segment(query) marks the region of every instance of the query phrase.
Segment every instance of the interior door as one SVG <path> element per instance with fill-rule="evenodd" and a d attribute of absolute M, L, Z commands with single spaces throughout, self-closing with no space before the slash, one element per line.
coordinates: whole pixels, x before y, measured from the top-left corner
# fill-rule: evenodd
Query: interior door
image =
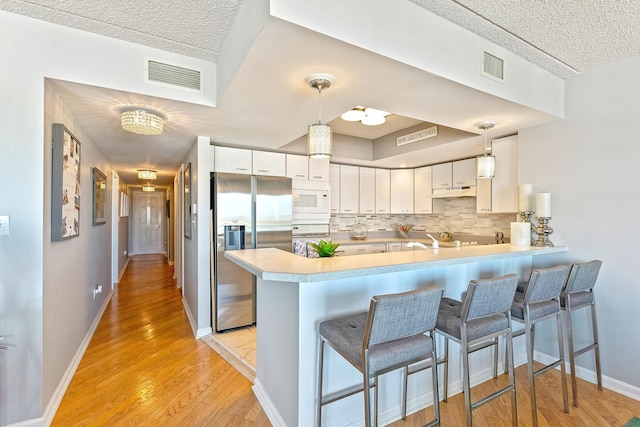
<path fill-rule="evenodd" d="M 164 201 L 163 193 L 155 193 L 133 192 L 133 202 L 134 222 L 133 226 L 134 242 L 134 248 L 135 254 L 154 254 L 163 252 L 163 231 L 162 224 Z"/>

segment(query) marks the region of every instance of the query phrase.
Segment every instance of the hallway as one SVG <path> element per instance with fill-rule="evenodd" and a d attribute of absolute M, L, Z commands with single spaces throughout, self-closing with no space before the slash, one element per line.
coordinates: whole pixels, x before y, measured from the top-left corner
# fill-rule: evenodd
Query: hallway
<path fill-rule="evenodd" d="M 54 418 L 52 426 L 239 426 L 265 426 L 270 425 L 247 380 L 202 341 L 194 339 L 187 316 L 184 311 L 180 293 L 172 277 L 173 269 L 162 255 L 141 255 L 132 258 L 102 318 Z"/>

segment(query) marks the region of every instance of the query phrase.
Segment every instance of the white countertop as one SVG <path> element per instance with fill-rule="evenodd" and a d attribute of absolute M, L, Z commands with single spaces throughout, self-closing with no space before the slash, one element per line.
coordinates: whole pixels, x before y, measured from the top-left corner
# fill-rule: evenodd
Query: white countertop
<path fill-rule="evenodd" d="M 525 256 L 533 256 L 568 251 L 566 246 L 544 248 L 534 247 L 519 247 L 508 244 L 482 245 L 457 248 L 447 248 L 399 252 L 394 252 L 327 258 L 307 258 L 274 248 L 254 249 L 224 252 L 227 258 L 262 279 L 295 282 L 315 282 L 348 278 L 361 276 L 452 265 Z"/>

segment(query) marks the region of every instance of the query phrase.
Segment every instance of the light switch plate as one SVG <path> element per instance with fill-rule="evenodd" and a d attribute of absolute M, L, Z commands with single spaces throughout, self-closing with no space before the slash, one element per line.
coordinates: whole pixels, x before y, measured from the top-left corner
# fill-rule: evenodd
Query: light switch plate
<path fill-rule="evenodd" d="M 9 236 L 10 232 L 10 220 L 9 222 L 10 217 L 7 215 L 3 216 L 0 216 L 0 236 Z"/>

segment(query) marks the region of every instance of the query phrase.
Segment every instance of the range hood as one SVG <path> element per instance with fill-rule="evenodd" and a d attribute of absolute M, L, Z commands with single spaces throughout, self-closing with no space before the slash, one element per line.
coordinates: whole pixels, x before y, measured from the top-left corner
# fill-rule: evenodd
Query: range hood
<path fill-rule="evenodd" d="M 432 198 L 448 198 L 471 197 L 476 197 L 476 186 L 466 186 L 468 187 L 463 187 L 444 189 L 435 189 L 432 194 Z"/>

